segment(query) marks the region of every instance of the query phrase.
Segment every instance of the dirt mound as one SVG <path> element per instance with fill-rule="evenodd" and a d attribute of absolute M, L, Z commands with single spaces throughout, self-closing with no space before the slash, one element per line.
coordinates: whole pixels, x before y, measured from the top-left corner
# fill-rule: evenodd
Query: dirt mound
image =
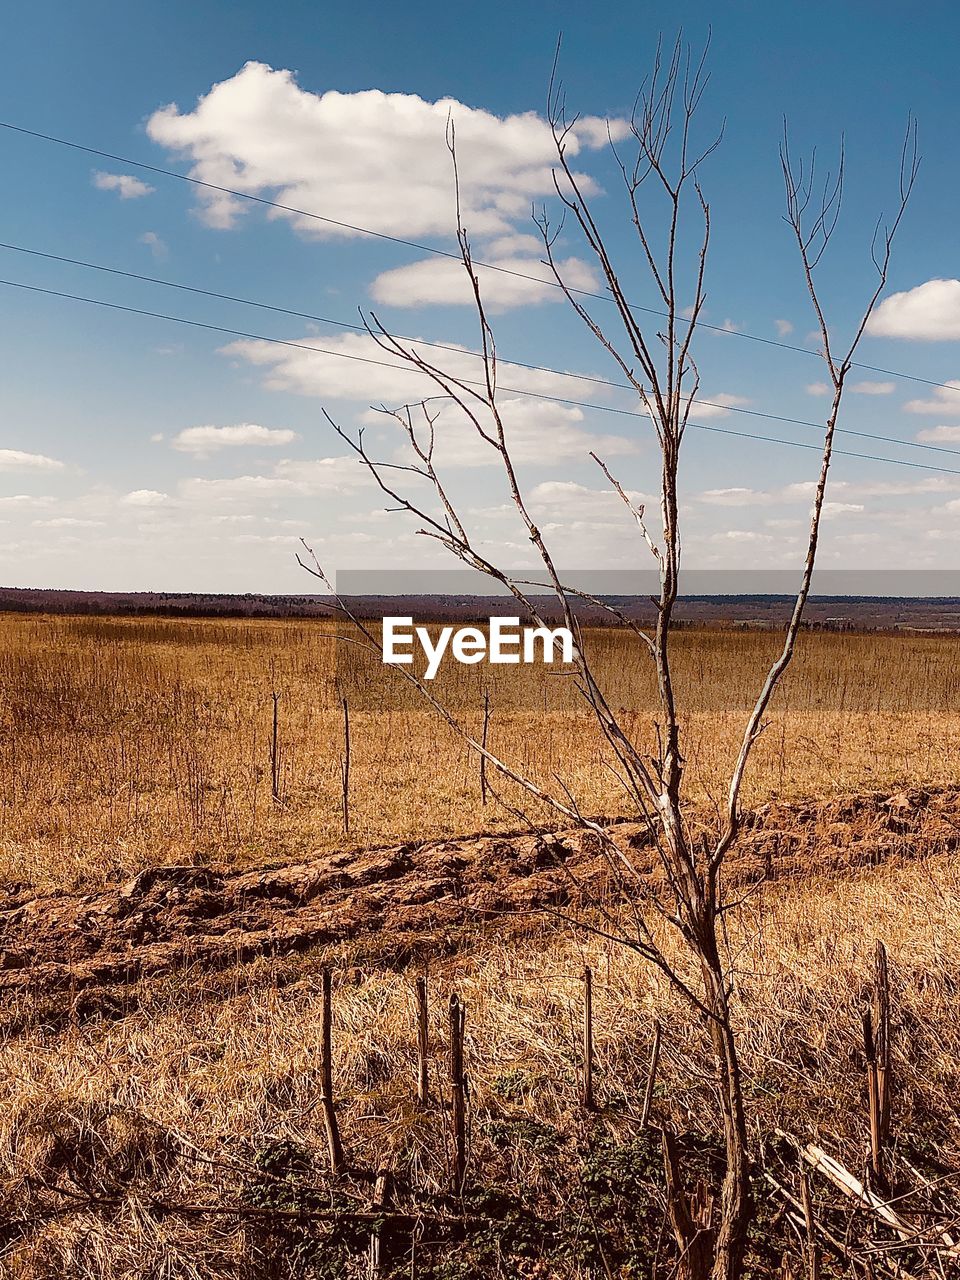
<path fill-rule="evenodd" d="M 64 892 L 36 896 L 9 891 L 0 912 L 0 993 L 127 983 L 191 966 L 217 970 L 263 955 L 279 955 L 379 935 L 395 955 L 411 954 L 423 943 L 482 920 L 570 905 L 581 894 L 612 894 L 616 890 L 595 834 L 562 830 L 548 835 L 473 836 L 450 840 L 327 854 L 300 864 L 246 872 L 206 866 L 148 868 L 127 883 L 84 895 Z M 960 789 L 864 794 L 805 804 L 771 803 L 750 815 L 730 866 L 730 877 L 741 882 L 858 867 L 897 857 L 917 857 L 954 849 L 960 844 Z M 608 828 L 639 870 L 656 875 L 656 859 L 643 826 L 613 821 Z"/>

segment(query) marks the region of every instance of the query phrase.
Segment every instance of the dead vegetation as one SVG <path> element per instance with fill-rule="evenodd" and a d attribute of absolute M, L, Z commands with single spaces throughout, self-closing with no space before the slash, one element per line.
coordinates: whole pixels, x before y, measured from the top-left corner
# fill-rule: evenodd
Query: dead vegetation
<path fill-rule="evenodd" d="M 666 1213 L 659 1125 L 676 1132 L 688 1179 L 715 1174 L 719 1154 L 702 1040 L 681 999 L 650 966 L 603 941 L 538 925 L 500 943 L 489 926 L 427 965 L 429 1106 L 419 1105 L 415 967 L 385 966 L 359 942 L 294 958 L 262 957 L 219 978 L 199 970 L 184 978 L 140 980 L 135 1003 L 120 1017 L 69 1013 L 58 1028 L 38 1021 L 6 1039 L 0 1054 L 0 1208 L 7 1273 L 16 1276 L 369 1276 L 371 1236 L 378 1236 L 380 1275 L 451 1279 L 476 1275 L 586 1277 L 669 1275 L 677 1259 Z M 749 1104 L 760 1214 L 747 1274 L 808 1274 L 799 1148 L 815 1147 L 869 1186 L 870 1116 L 861 1017 L 873 998 L 876 940 L 883 939 L 889 959 L 891 1112 L 883 1202 L 892 1204 L 900 1230 L 809 1167 L 814 1246 L 822 1275 L 917 1275 L 956 1267 L 941 1232 L 954 1232 L 960 1159 L 957 1116 L 960 875 L 954 853 L 909 860 L 895 855 L 880 865 L 761 883 L 728 921 Z M 448 995 L 463 1000 L 468 1094 L 466 1179 L 457 1196 L 450 1103 Z M 348 1172 L 331 1179 L 322 1106 L 322 967 L 334 962 L 332 1087 Z M 595 1110 L 583 1107 L 583 966 L 592 969 Z M 649 1129 L 640 1120 L 655 1023 L 663 1028 Z M 390 1208 L 377 1212 L 374 1182 L 389 1166 Z"/>
<path fill-rule="evenodd" d="M 2 619 L 3 964 L 0 985 L 0 1268 L 22 1280 L 52 1277 L 413 1277 L 424 1280 L 535 1276 L 574 1280 L 671 1276 L 679 1254 L 665 1184 L 661 1127 L 673 1134 L 689 1204 L 703 1214 L 723 1157 L 702 1033 L 666 980 L 640 958 L 538 912 L 572 892 L 564 867 L 587 881 L 604 867 L 582 833 L 561 833 L 552 848 L 481 797 L 478 767 L 390 682 L 371 706 L 364 667 L 334 659 L 325 624 Z M 754 808 L 727 874 L 738 906 L 726 916 L 759 1208 L 746 1267 L 750 1276 L 954 1274 L 960 1145 L 958 1128 L 960 807 L 953 764 L 960 725 L 955 637 L 807 635 L 758 750 L 750 795 Z M 544 674 L 525 688 L 508 674 L 490 684 L 491 739 L 546 776 L 561 762 L 580 788 L 584 810 L 616 819 L 621 798 L 566 681 Z M 677 667 L 700 747 L 689 765 L 705 812 L 735 748 L 744 703 L 776 640 L 763 634 L 684 631 L 676 636 Z M 877 940 L 889 959 L 889 1116 L 880 1183 L 872 1164 L 870 1093 L 862 1014 L 872 1005 Z M 622 636 L 590 635 L 639 739 L 653 694 Z M 463 1000 L 466 1164 L 458 1194 L 449 1055 L 449 995 Z M 331 1178 L 324 1110 L 322 970 L 333 972 L 332 1093 L 347 1169 Z M 351 702 L 351 855 L 341 832 L 342 695 Z M 592 971 L 593 1108 L 584 1106 L 584 967 Z M 416 977 L 427 976 L 427 1106 L 420 1105 Z M 447 692 L 482 721 L 483 685 L 455 668 Z M 284 751 L 280 800 L 274 803 L 271 740 L 274 688 Z M 445 764 L 425 782 L 415 765 L 426 755 Z M 657 1025 L 662 1043 L 652 1084 L 648 1069 Z M 662 943 L 680 968 L 688 963 L 663 930 Z"/>
<path fill-rule="evenodd" d="M 242 622 L 0 617 L 0 871 L 5 882 L 42 888 L 94 888 L 152 866 L 227 863 L 248 867 L 302 859 L 343 845 L 341 775 L 344 694 L 351 715 L 350 844 L 368 846 L 514 828 L 517 820 L 494 803 L 481 804 L 479 765 L 460 741 L 395 678 L 370 680 L 369 660 L 351 645 L 337 647 L 333 625 L 320 622 Z M 807 634 L 775 703 L 747 780 L 745 804 L 916 784 L 950 784 L 960 737 L 960 683 L 955 636 Z M 452 664 L 436 680 L 442 696 L 481 731 L 484 689 L 490 694 L 490 745 L 540 780 L 561 770 L 585 813 L 628 813 L 605 746 L 568 680 L 544 669 L 464 668 Z M 776 637 L 766 633 L 684 630 L 674 637 L 676 677 L 689 743 L 687 769 L 692 801 L 707 805 L 721 793 L 752 693 L 775 650 Z M 634 739 L 654 745 L 652 714 L 657 692 L 649 666 L 630 637 L 599 629 L 586 637 L 596 666 Z M 280 802 L 274 803 L 271 746 L 274 691 L 279 691 Z M 519 798 L 509 786 L 497 783 L 509 803 Z M 441 763 L 426 773 L 416 767 L 423 760 Z"/>

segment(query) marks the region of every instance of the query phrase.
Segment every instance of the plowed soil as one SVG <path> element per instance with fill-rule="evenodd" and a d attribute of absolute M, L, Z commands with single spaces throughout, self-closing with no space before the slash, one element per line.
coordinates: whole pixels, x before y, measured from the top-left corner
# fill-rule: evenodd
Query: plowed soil
<path fill-rule="evenodd" d="M 216 971 L 264 955 L 287 955 L 313 947 L 377 939 L 378 951 L 401 957 L 478 921 L 569 906 L 581 893 L 614 895 L 617 887 L 594 834 L 560 830 L 550 834 L 478 835 L 436 842 L 337 852 L 295 865 L 240 871 L 214 866 L 178 866 L 145 870 L 128 882 L 90 893 L 57 892 L 38 896 L 21 887 L 0 889 L 0 993 L 123 985 L 192 966 Z M 893 858 L 915 858 L 956 849 L 960 843 L 960 788 L 863 794 L 804 804 L 772 803 L 750 815 L 729 865 L 728 879 L 744 883 L 815 873 L 840 873 Z M 635 823 L 609 822 L 609 829 L 639 871 L 657 876 L 656 856 L 643 827 Z"/>

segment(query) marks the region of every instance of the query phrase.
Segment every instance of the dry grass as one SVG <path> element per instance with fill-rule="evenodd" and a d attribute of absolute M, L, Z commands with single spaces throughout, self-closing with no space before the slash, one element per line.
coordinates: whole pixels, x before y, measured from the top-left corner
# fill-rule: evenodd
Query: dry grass
<path fill-rule="evenodd" d="M 50 1202 L 36 1191 L 42 1182 L 115 1194 L 119 1201 L 106 1216 L 89 1208 L 43 1225 L 8 1255 L 11 1276 L 94 1275 L 348 1275 L 352 1270 L 257 1271 L 257 1250 L 266 1248 L 256 1221 L 197 1222 L 148 1209 L 144 1188 L 176 1204 L 233 1204 L 270 1191 L 269 1172 L 304 1152 L 315 1162 L 306 1179 L 323 1184 L 318 1065 L 320 1038 L 318 979 L 308 969 L 281 989 L 275 969 L 263 964 L 248 971 L 228 998 L 183 1001 L 182 990 L 167 985 L 145 993 L 145 1007 L 117 1023 L 74 1025 L 57 1034 L 36 1030 L 6 1045 L 0 1057 L 0 1172 L 7 1206 Z M 857 1170 L 867 1141 L 858 1019 L 876 937 L 890 949 L 895 1014 L 896 1136 L 916 1161 L 932 1142 L 946 1168 L 960 1168 L 960 1141 L 954 1101 L 960 1084 L 960 1026 L 955 1009 L 960 980 L 960 873 L 955 860 L 935 859 L 926 864 L 875 868 L 855 880 L 771 888 L 739 911 L 729 927 L 740 996 L 741 1039 L 757 1152 L 777 1124 L 821 1142 Z M 434 1084 L 443 1073 L 443 1001 L 455 987 L 468 1003 L 467 1047 L 473 1110 L 472 1175 L 554 1222 L 576 1211 L 573 1187 L 606 1141 L 635 1154 L 644 1150 L 636 1119 L 654 1016 L 663 1020 L 665 1051 L 656 1107 L 693 1139 L 713 1139 L 700 1029 L 649 966 L 604 944 L 549 932 L 506 947 L 491 938 L 432 972 Z M 442 1193 L 449 1174 L 444 1112 L 414 1110 L 414 1020 L 410 979 L 398 973 L 345 974 L 335 994 L 336 1090 L 350 1163 L 371 1171 L 402 1135 L 402 1179 L 425 1196 Z M 599 1117 L 586 1117 L 578 1105 L 580 974 L 585 961 L 595 968 Z M 590 1275 L 575 1260 L 552 1254 L 548 1276 Z M 468 1275 L 470 1271 L 432 1271 L 425 1247 L 420 1275 Z M 490 1275 L 519 1275 L 507 1260 Z M 351 1183 L 363 1203 L 371 1187 Z M 409 1232 L 396 1245 L 405 1258 Z"/>
<path fill-rule="evenodd" d="M 13 1278 L 165 1277 L 322 1280 L 366 1274 L 363 1231 L 257 1217 L 263 1207 L 365 1207 L 383 1152 L 396 1146 L 401 1199 L 448 1214 L 448 1121 L 443 1109 L 415 1110 L 412 977 L 338 954 L 254 963 L 227 976 L 193 973 L 140 987 L 131 1011 L 84 1022 L 66 992 L 60 1017 L 11 1018 L 22 1030 L 0 1042 L 0 1265 Z M 340 694 L 347 693 L 354 723 L 351 838 L 361 843 L 462 832 L 516 821 L 479 802 L 476 765 L 432 714 L 414 707 L 396 681 L 364 688 L 369 671 L 353 652 L 339 659 L 329 624 L 29 619 L 0 617 L 0 877 L 51 887 L 91 883 L 157 862 L 278 860 L 342 842 L 339 796 Z M 496 1224 L 459 1242 L 427 1217 L 412 1261 L 409 1225 L 390 1236 L 390 1274 L 445 1280 L 477 1276 L 631 1280 L 648 1274 L 661 1218 L 659 1152 L 636 1121 L 654 1018 L 664 1022 L 664 1055 L 655 1112 L 684 1132 L 688 1160 L 708 1167 L 716 1137 L 701 1027 L 654 970 L 601 940 L 538 926 L 506 942 L 489 926 L 431 973 L 434 1082 L 443 1075 L 444 1000 L 454 988 L 466 999 L 472 1107 L 471 1192 L 466 1205 Z M 755 1151 L 789 1180 L 768 1140 L 776 1125 L 822 1144 L 859 1170 L 867 1140 L 859 1020 L 876 938 L 888 946 L 894 995 L 895 1134 L 901 1150 L 926 1169 L 960 1174 L 960 1136 L 955 1101 L 960 1089 L 960 863 L 942 856 L 762 888 L 727 920 Z M 955 780 L 960 728 L 960 680 L 955 637 L 807 635 L 756 756 L 748 800 Z M 622 804 L 596 734 L 562 677 L 507 671 L 491 680 L 494 747 L 543 779 L 562 772 L 585 811 L 617 813 Z M 688 631 L 677 636 L 677 663 L 689 734 L 689 768 L 699 800 L 718 793 L 774 635 Z M 334 1188 L 323 1173 L 319 1080 L 319 965 L 336 964 L 336 1095 L 354 1177 Z M 638 652 L 623 637 L 596 631 L 592 651 L 639 737 L 648 732 L 653 689 Z M 580 973 L 594 966 L 600 1114 L 587 1116 L 578 1105 Z M 771 1276 L 796 1241 L 765 1199 L 757 1275 Z M 272 803 L 269 751 L 272 689 L 282 690 L 283 802 Z M 476 669 L 446 674 L 446 695 L 477 724 L 482 685 Z M 158 1208 L 156 1197 L 170 1205 L 245 1206 L 243 1216 L 197 1216 Z"/>
<path fill-rule="evenodd" d="M 350 839 L 362 844 L 438 836 L 516 823 L 496 805 L 480 806 L 477 762 L 436 715 L 419 707 L 401 681 L 335 638 L 332 623 L 136 620 L 2 617 L 0 621 L 0 875 L 49 888 L 94 883 L 157 863 L 214 860 L 250 865 L 299 856 L 343 842 L 340 802 L 341 692 L 350 700 L 353 735 Z M 947 781 L 960 739 L 960 673 L 956 637 L 810 634 L 803 637 L 797 663 L 779 697 L 750 774 L 747 800 L 834 792 L 875 785 Z M 446 667 L 436 684 L 475 729 L 485 681 L 490 681 L 492 746 L 544 782 L 561 773 L 585 812 L 621 813 L 624 801 L 591 717 L 579 707 L 569 681 L 544 669 Z M 696 799 L 721 793 L 743 718 L 778 638 L 757 632 L 687 631 L 676 636 L 677 672 L 687 728 L 688 769 Z M 649 737 L 653 695 L 651 667 L 633 638 L 598 630 L 589 637 L 598 670 L 639 740 Z M 280 690 L 282 804 L 271 800 L 271 691 Z"/>

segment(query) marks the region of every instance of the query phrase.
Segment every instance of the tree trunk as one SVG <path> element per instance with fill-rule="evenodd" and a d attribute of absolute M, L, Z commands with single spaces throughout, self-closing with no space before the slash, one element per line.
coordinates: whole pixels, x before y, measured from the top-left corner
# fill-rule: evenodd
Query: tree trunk
<path fill-rule="evenodd" d="M 740 1280 L 753 1208 L 747 1135 L 741 1076 L 734 1033 L 731 1026 L 728 994 L 715 942 L 715 930 L 711 928 L 713 934 L 703 962 L 703 973 L 706 1004 L 711 1013 L 710 1032 L 724 1135 L 725 1163 L 715 1235 L 712 1280 Z"/>

